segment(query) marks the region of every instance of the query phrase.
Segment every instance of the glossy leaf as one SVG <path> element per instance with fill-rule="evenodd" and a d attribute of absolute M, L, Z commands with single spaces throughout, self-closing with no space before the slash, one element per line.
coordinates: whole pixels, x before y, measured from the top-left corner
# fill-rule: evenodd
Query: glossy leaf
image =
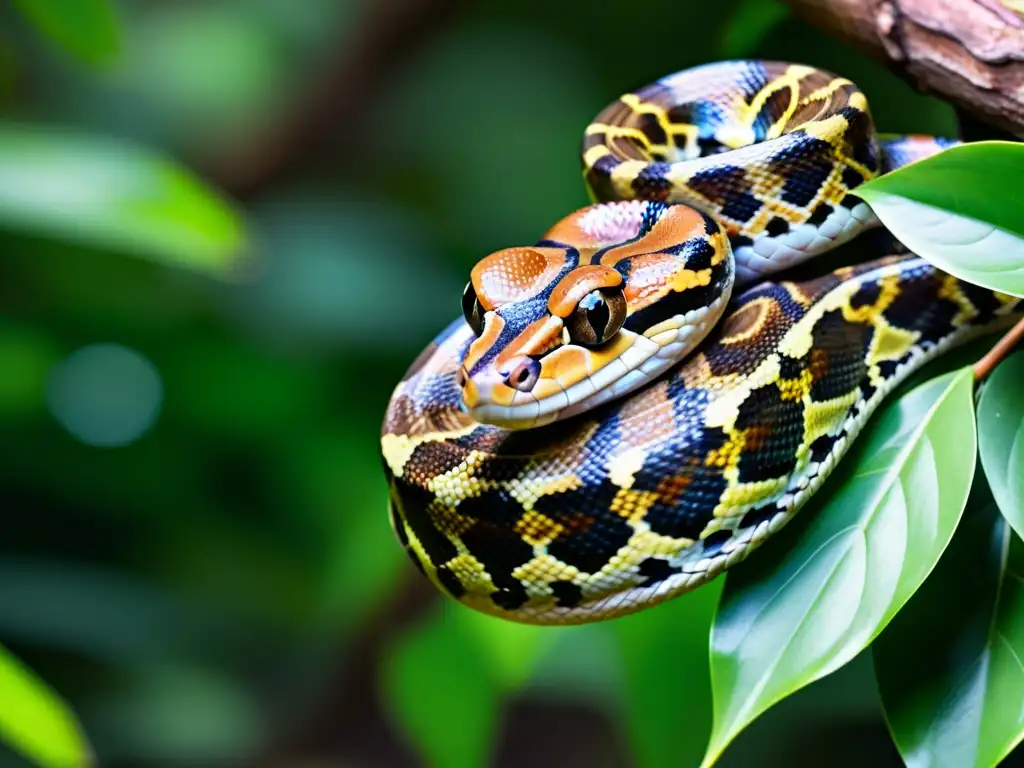
<path fill-rule="evenodd" d="M 714 726 L 704 765 L 710 765 L 738 733 L 771 705 L 847 663 L 871 642 L 924 580 L 945 548 L 962 514 L 974 472 L 975 448 L 971 369 L 965 369 L 927 382 L 882 409 L 831 478 L 808 503 L 795 523 L 728 576 L 712 635 L 711 669 L 714 698 Z"/>
<path fill-rule="evenodd" d="M 942 269 L 970 282 L 1007 293 L 1024 297 L 1024 219 L 1020 215 L 1019 194 L 1024 182 L 1024 145 L 1010 142 L 980 142 L 953 147 L 939 154 L 884 175 L 857 188 L 856 194 L 864 199 L 887 228 L 913 251 Z"/>
<path fill-rule="evenodd" d="M 485 660 L 481 658 L 475 640 L 449 619 L 446 610 L 471 610 L 460 606 L 446 606 L 425 624 L 400 638 L 385 659 L 384 676 L 385 697 L 400 728 L 417 748 L 426 765 L 442 768 L 474 768 L 487 764 L 497 724 L 499 687 L 493 680 Z"/>
<path fill-rule="evenodd" d="M 1024 570 L 1024 545 L 1004 520 L 984 482 L 977 482 L 962 523 L 934 572 L 873 646 L 877 681 L 890 730 L 908 767 L 990 768 L 997 765 L 1024 736 Z"/>
<path fill-rule="evenodd" d="M 707 656 L 708 638 L 724 581 L 718 580 L 702 588 L 657 607 L 611 622 L 619 640 L 626 679 L 627 697 L 623 711 L 637 764 L 642 768 L 659 768 L 670 765 L 687 766 L 698 764 L 711 729 L 711 688 Z"/>
<path fill-rule="evenodd" d="M 30 21 L 46 36 L 63 49 L 87 63 L 103 63 L 116 56 L 120 47 L 120 32 L 117 18 L 110 0 L 15 0 L 15 4 Z"/>
<path fill-rule="evenodd" d="M 65 703 L 24 665 L 4 648 L 0 647 L 0 738 L 42 768 L 76 768 L 91 764 L 91 751 L 74 715 Z"/>
<path fill-rule="evenodd" d="M 1020 387 L 1024 379 L 1024 353 L 1018 352 L 1007 359 L 997 367 L 983 387 L 978 405 L 979 449 L 982 464 L 993 494 L 1003 515 L 1019 534 L 1024 537 L 1024 390 Z"/>
<path fill-rule="evenodd" d="M 131 253 L 174 265 L 226 275 L 238 268 L 245 243 L 241 219 L 227 201 L 184 169 L 162 157 L 132 145 L 70 133 L 46 130 L 34 126 L 0 126 L 0 226 Z"/>

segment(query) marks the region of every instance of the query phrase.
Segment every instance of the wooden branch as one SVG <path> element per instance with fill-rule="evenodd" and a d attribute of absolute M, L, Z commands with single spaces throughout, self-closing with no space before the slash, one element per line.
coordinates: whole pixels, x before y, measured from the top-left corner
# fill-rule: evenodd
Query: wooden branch
<path fill-rule="evenodd" d="M 310 79 L 306 90 L 298 98 L 293 108 L 265 132 L 242 138 L 229 156 L 218 158 L 205 174 L 227 192 L 240 199 L 253 198 L 287 177 L 323 161 L 323 156 L 328 149 L 359 152 L 360 143 L 354 133 L 363 117 L 396 73 L 409 64 L 461 9 L 466 0 L 377 0 L 368 4 L 363 17 L 345 45 L 338 48 Z"/>
<path fill-rule="evenodd" d="M 920 90 L 948 100 L 963 113 L 968 113 L 1019 138 L 1024 138 L 1024 17 L 1008 6 L 1017 0 L 783 0 L 803 18 L 828 33 L 851 42 L 886 64 Z M 1024 13 L 1024 2 L 1018 5 Z"/>

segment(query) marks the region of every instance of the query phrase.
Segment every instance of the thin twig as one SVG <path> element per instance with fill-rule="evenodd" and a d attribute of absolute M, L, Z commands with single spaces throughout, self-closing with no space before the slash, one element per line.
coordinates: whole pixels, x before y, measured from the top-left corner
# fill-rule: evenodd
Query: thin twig
<path fill-rule="evenodd" d="M 975 382 L 980 382 L 989 375 L 1000 362 L 1011 353 L 1024 338 L 1024 319 L 1022 319 L 1001 338 L 986 355 L 973 366 Z"/>
<path fill-rule="evenodd" d="M 355 128 L 379 94 L 384 91 L 392 76 L 409 64 L 430 40 L 444 28 L 462 6 L 465 0 L 380 0 L 367 4 L 365 16 L 357 28 L 310 79 L 306 92 L 299 96 L 293 108 L 265 132 L 247 138 L 226 157 L 219 158 L 206 173 L 214 182 L 237 198 L 254 198 L 282 179 L 322 161 L 328 144 L 341 151 L 359 152 L 360 142 L 353 138 Z"/>

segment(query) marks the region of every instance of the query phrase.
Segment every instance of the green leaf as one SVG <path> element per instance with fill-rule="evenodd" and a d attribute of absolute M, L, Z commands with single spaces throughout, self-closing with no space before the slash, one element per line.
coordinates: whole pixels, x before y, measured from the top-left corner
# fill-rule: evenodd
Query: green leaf
<path fill-rule="evenodd" d="M 885 226 L 910 249 L 942 269 L 962 279 L 1001 292 L 1024 297 L 1024 217 L 1020 216 L 1019 195 L 1024 182 L 1024 145 L 1011 142 L 977 142 L 953 147 L 941 153 L 879 177 L 857 188 L 855 193 L 866 201 Z"/>
<path fill-rule="evenodd" d="M 1024 391 L 1020 388 L 1024 377 L 1024 352 L 1018 352 L 1007 359 L 996 368 L 983 388 L 978 406 L 979 448 L 982 465 L 996 501 L 1003 515 L 1020 536 L 1024 536 Z"/>
<path fill-rule="evenodd" d="M 616 632 L 621 648 L 627 686 L 627 698 L 624 714 L 636 761 L 640 768 L 659 768 L 672 765 L 687 766 L 698 764 L 711 729 L 711 685 L 707 658 L 708 638 L 724 580 L 718 580 L 702 588 L 652 609 L 628 616 L 610 623 Z"/>
<path fill-rule="evenodd" d="M 905 763 L 912 768 L 939 766 L 989 768 L 998 764 L 1024 737 L 1024 573 L 1024 545 L 1000 515 L 985 482 L 977 482 L 963 520 L 937 568 L 873 646 L 876 675 L 887 721 Z"/>
<path fill-rule="evenodd" d="M 556 638 L 558 630 L 553 628 L 514 623 L 471 610 L 457 610 L 448 617 L 467 638 L 476 644 L 479 657 L 488 665 L 490 675 L 504 692 L 515 691 L 528 681 L 542 655 Z"/>
<path fill-rule="evenodd" d="M 731 59 L 749 57 L 756 53 L 759 44 L 771 31 L 789 16 L 789 8 L 776 0 L 741 0 L 733 10 L 728 21 L 724 26 L 720 48 L 722 58 Z"/>
<path fill-rule="evenodd" d="M 240 218 L 226 200 L 200 182 L 190 172 L 160 156 L 134 146 L 110 140 L 30 126 L 0 125 L 0 226 L 37 233 L 61 239 L 128 252 L 170 264 L 226 276 L 239 268 L 245 239 Z"/>
<path fill-rule="evenodd" d="M 47 768 L 74 768 L 91 765 L 91 751 L 74 715 L 65 703 L 43 682 L 7 650 L 0 646 L 0 738 L 38 765 Z"/>
<path fill-rule="evenodd" d="M 100 64 L 108 62 L 117 56 L 120 46 L 120 31 L 115 11 L 109 0 L 14 0 L 22 13 L 46 36 L 63 49 L 87 63 Z"/>
<path fill-rule="evenodd" d="M 499 690 L 484 659 L 479 656 L 477 643 L 445 612 L 472 610 L 461 606 L 444 605 L 428 622 L 400 638 L 387 655 L 383 669 L 385 697 L 400 728 L 417 748 L 426 765 L 442 768 L 476 768 L 487 763 L 497 724 Z"/>
<path fill-rule="evenodd" d="M 712 683 L 714 695 L 714 726 L 704 765 L 710 767 L 733 738 L 766 709 L 797 690 L 843 666 L 869 644 L 925 579 L 946 547 L 964 508 L 974 471 L 976 452 L 972 393 L 973 375 L 969 368 L 929 381 L 886 407 L 871 423 L 851 453 L 841 461 L 833 477 L 814 495 L 796 521 L 764 549 L 728 575 L 712 635 Z"/>

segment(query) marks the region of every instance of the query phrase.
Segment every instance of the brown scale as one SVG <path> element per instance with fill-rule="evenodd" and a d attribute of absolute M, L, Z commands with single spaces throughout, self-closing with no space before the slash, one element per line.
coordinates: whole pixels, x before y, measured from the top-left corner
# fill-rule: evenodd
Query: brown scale
<path fill-rule="evenodd" d="M 884 280 L 872 279 L 870 271 L 883 261 L 794 286 L 758 289 L 738 301 L 728 327 L 734 336 L 757 326 L 758 338 L 729 344 L 710 342 L 663 383 L 575 420 L 525 434 L 480 428 L 471 433 L 485 435 L 488 458 L 471 473 L 485 488 L 452 507 L 438 502 L 424 487 L 439 471 L 454 466 L 467 451 L 451 442 L 468 440 L 468 435 L 432 443 L 429 430 L 419 433 L 424 441 L 405 460 L 403 476 L 395 478 L 397 528 L 411 530 L 422 550 L 410 544 L 408 550 L 415 559 L 424 550 L 430 559 L 422 564 L 449 592 L 482 609 L 520 620 L 565 622 L 597 619 L 586 600 L 637 583 L 637 578 L 598 573 L 594 568 L 630 539 L 622 525 L 642 515 L 656 537 L 694 538 L 714 522 L 712 512 L 726 486 L 722 468 L 708 468 L 703 458 L 725 437 L 701 421 L 706 403 L 728 396 L 745 372 L 722 378 L 713 371 L 726 367 L 749 372 L 778 350 L 778 343 L 758 343 L 771 327 L 791 330 L 800 317 L 831 297 L 842 279 L 864 279 L 858 305 L 875 309 L 853 323 L 838 309 L 826 311 L 810 332 L 815 337 L 808 356 L 790 362 L 785 374 L 740 408 L 745 414 L 734 432 L 743 443 L 737 456 L 741 478 L 786 477 L 801 439 L 804 421 L 785 403 L 797 404 L 794 393 L 804 392 L 813 401 L 852 391 L 864 380 L 864 336 L 881 317 Z M 932 323 L 949 324 L 950 311 L 937 314 L 914 310 L 945 304 L 962 313 L 969 294 L 922 262 L 905 258 L 897 301 L 908 330 L 928 336 Z M 407 414 L 438 407 L 415 399 L 427 390 L 438 396 L 438 382 L 424 383 L 466 339 L 457 333 L 407 382 L 389 410 L 385 438 L 418 439 L 400 428 L 417 421 Z M 575 572 L 568 561 L 535 569 L 542 583 L 522 583 L 508 575 L 533 557 L 533 548 L 550 539 L 549 549 L 583 566 L 579 586 L 559 586 L 565 608 L 559 612 L 555 598 L 530 598 L 527 593 Z M 560 474 L 575 490 L 546 494 L 533 512 L 506 496 L 511 484 L 529 479 L 549 481 Z M 644 452 L 628 493 L 608 482 L 609 458 L 628 449 Z M 752 323 L 743 313 L 768 291 L 779 301 L 768 322 Z M 1015 302 L 975 291 L 970 298 L 1005 313 L 997 322 L 1009 322 Z M 670 578 L 674 570 L 659 556 L 642 556 L 649 578 Z M 754 524 L 771 516 L 761 507 L 729 525 Z M 731 534 L 721 526 L 706 546 L 720 546 Z M 454 540 L 462 542 L 473 554 L 455 556 Z M 562 506 L 561 499 L 575 498 L 595 506 Z M 747 362 L 740 366 L 733 356 L 742 351 Z M 400 455 L 385 451 L 387 459 L 400 462 Z M 702 544 L 693 546 L 694 557 L 700 556 Z M 733 383 L 719 389 L 719 380 Z"/>

